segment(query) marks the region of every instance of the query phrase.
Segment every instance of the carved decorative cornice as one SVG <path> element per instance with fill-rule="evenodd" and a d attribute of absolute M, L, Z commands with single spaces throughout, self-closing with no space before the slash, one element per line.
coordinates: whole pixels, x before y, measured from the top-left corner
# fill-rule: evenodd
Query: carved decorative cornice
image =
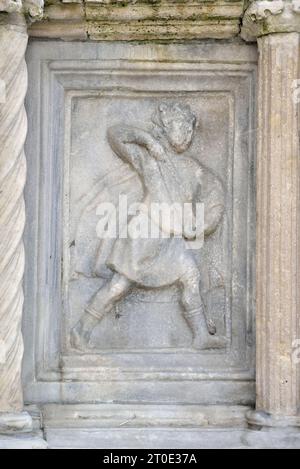
<path fill-rule="evenodd" d="M 244 10 L 244 0 L 60 0 L 51 0 L 45 7 L 44 21 L 36 23 L 29 31 L 30 35 L 36 37 L 72 39 L 83 40 L 87 39 L 92 40 L 182 40 L 210 38 L 221 39 L 231 38 L 239 35 L 241 21 Z"/>
<path fill-rule="evenodd" d="M 274 33 L 300 32 L 300 0 L 252 0 L 244 15 L 242 31 L 242 37 L 246 40 L 254 40 L 258 37 Z"/>
<path fill-rule="evenodd" d="M 19 13 L 24 14 L 30 18 L 37 20 L 42 18 L 44 5 L 44 0 L 0 0 L 0 12 L 9 13 Z"/>

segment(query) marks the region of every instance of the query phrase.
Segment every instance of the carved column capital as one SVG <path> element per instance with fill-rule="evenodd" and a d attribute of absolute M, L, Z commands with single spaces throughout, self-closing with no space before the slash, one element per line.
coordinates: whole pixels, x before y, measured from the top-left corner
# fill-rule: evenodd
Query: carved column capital
<path fill-rule="evenodd" d="M 250 41 L 262 36 L 275 33 L 283 33 L 296 32 L 300 33 L 300 0 L 252 0 L 244 15 L 242 31 L 242 37 L 246 40 Z"/>
<path fill-rule="evenodd" d="M 0 12 L 12 14 L 17 13 L 25 15 L 29 20 L 29 21 L 41 19 L 43 16 L 44 0 L 0 0 Z"/>

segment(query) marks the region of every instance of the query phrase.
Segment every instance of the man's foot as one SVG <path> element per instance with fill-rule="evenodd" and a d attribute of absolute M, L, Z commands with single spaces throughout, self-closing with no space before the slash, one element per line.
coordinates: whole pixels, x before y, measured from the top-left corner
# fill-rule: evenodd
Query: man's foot
<path fill-rule="evenodd" d="M 228 340 L 224 337 L 219 336 L 215 335 L 206 334 L 200 335 L 195 337 L 193 341 L 193 347 L 198 350 L 204 350 L 221 349 L 225 349 L 228 344 Z"/>
<path fill-rule="evenodd" d="M 82 324 L 80 320 L 75 327 L 71 330 L 70 339 L 72 348 L 85 352 L 89 347 L 89 344 L 91 335 L 90 331 L 84 330 L 84 329 Z"/>
<path fill-rule="evenodd" d="M 76 349 L 81 351 L 85 351 L 90 348 L 89 344 L 92 333 L 97 324 L 100 322 L 100 318 L 97 317 L 90 313 L 88 309 L 86 309 L 83 315 L 80 320 L 76 325 L 71 331 L 70 336 L 71 346 Z"/>

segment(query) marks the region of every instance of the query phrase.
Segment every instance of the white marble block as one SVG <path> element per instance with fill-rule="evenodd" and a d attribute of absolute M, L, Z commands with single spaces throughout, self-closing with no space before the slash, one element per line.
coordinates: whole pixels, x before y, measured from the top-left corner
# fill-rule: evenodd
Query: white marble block
<path fill-rule="evenodd" d="M 32 256 L 27 256 L 25 326 L 26 351 L 24 378 L 26 402 L 104 403 L 109 401 L 202 404 L 250 404 L 254 402 L 253 256 L 255 239 L 254 200 L 255 97 L 257 56 L 255 46 L 237 44 L 170 45 L 82 44 L 33 41 L 29 47 L 27 58 L 31 84 L 27 100 L 30 130 L 27 144 L 28 166 L 26 247 Z M 127 195 L 130 202 L 175 200 L 204 202 L 206 223 L 203 247 L 186 252 L 182 244 L 168 240 L 159 245 L 152 240 L 105 242 L 97 236 L 97 207 L 104 202 L 115 202 L 121 193 Z M 146 158 L 139 164 L 133 158 Z"/>

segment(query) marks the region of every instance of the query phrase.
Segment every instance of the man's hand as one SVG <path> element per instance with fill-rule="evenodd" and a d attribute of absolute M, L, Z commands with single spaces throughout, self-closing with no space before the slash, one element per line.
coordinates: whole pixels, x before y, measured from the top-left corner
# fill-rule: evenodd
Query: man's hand
<path fill-rule="evenodd" d="M 164 161 L 165 159 L 165 151 L 161 144 L 158 142 L 153 140 L 151 144 L 148 149 L 150 153 L 150 155 L 158 161 Z"/>

